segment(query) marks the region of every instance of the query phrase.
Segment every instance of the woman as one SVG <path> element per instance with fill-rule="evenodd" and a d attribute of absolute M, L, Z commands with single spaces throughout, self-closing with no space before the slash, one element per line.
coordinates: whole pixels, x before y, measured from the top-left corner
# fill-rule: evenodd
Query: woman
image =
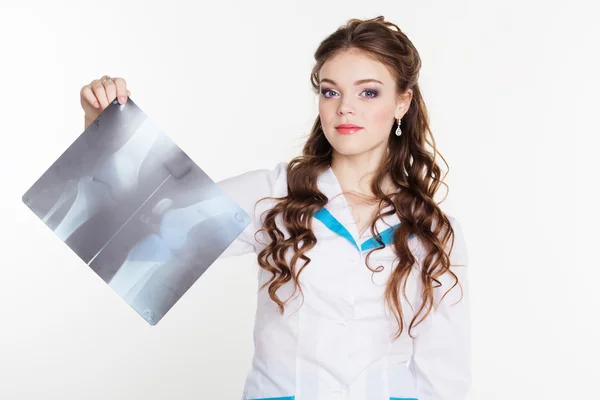
<path fill-rule="evenodd" d="M 444 400 L 464 399 L 470 385 L 470 337 L 466 246 L 459 221 L 441 211 L 433 197 L 443 181 L 435 159 L 437 152 L 429 127 L 427 113 L 417 81 L 421 64 L 417 49 L 400 29 L 380 16 L 369 20 L 352 19 L 324 40 L 316 50 L 311 82 L 319 97 L 319 112 L 301 156 L 270 169 L 251 171 L 218 183 L 254 220 L 221 257 L 257 252 L 260 272 L 255 334 L 255 352 L 242 399 L 318 400 L 341 399 L 389 400 L 393 399 Z M 105 77 L 81 88 L 81 97 L 88 124 L 116 97 L 122 105 L 129 93 L 124 79 Z M 426 143 L 433 147 L 433 154 L 426 150 Z"/>

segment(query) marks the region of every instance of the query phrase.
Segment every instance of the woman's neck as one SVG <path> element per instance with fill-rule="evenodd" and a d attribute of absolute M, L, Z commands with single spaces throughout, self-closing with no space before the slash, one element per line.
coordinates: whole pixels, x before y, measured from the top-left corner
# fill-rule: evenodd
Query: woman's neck
<path fill-rule="evenodd" d="M 371 154 L 364 153 L 364 154 L 350 156 L 340 155 L 334 155 L 332 158 L 331 167 L 343 191 L 353 193 L 358 195 L 372 197 L 373 193 L 371 189 L 371 183 L 375 177 L 376 172 L 380 164 L 383 160 L 382 157 L 376 157 Z M 388 174 L 385 178 L 382 187 L 383 192 L 389 194 L 393 193 L 397 190 Z"/>

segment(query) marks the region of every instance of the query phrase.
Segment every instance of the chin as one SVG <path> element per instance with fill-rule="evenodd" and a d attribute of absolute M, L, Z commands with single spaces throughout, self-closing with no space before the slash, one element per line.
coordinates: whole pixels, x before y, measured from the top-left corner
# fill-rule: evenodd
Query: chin
<path fill-rule="evenodd" d="M 383 143 L 378 142 L 372 143 L 363 141 L 358 138 L 354 137 L 343 137 L 341 138 L 336 138 L 333 140 L 329 140 L 335 152 L 340 155 L 347 156 L 353 156 L 357 155 L 374 150 Z"/>
<path fill-rule="evenodd" d="M 348 156 L 352 156 L 361 154 L 367 152 L 373 148 L 372 146 L 366 146 L 363 144 L 358 143 L 354 144 L 343 144 L 342 145 L 338 144 L 332 145 L 334 151 L 341 155 Z"/>

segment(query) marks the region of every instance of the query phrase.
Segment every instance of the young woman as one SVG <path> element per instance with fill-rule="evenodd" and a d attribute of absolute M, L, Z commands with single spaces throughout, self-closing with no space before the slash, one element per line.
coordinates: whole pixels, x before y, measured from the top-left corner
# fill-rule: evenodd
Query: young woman
<path fill-rule="evenodd" d="M 466 244 L 458 220 L 442 211 L 433 198 L 444 179 L 436 162 L 437 149 L 429 128 L 427 111 L 417 82 L 422 61 L 413 44 L 400 29 L 380 16 L 369 20 L 353 19 L 325 39 L 317 48 L 311 82 L 319 98 L 319 112 L 301 156 L 270 169 L 251 171 L 218 183 L 254 220 L 221 257 L 256 251 L 260 268 L 255 334 L 255 352 L 242 399 L 317 400 L 347 399 L 374 400 L 414 399 L 423 400 L 464 400 L 470 385 L 470 328 Z M 81 88 L 81 99 L 88 125 L 116 97 L 123 104 L 129 93 L 124 79 L 105 76 Z"/>

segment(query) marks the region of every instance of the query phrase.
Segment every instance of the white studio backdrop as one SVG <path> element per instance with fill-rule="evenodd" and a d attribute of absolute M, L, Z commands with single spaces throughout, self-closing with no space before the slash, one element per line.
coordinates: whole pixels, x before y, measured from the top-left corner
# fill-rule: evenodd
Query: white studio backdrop
<path fill-rule="evenodd" d="M 420 80 L 437 145 L 450 165 L 450 193 L 441 207 L 462 221 L 469 253 L 472 289 L 474 382 L 468 400 L 595 398 L 600 375 L 597 283 L 600 278 L 597 163 L 599 92 L 596 11 L 573 3 L 532 1 L 257 1 L 253 2 L 111 1 L 1 2 L 0 17 L 2 95 L 0 101 L 3 144 L 0 149 L 3 218 L 0 287 L 0 399 L 238 399 L 252 355 L 257 265 L 252 255 L 217 261 L 154 328 L 147 324 L 21 203 L 21 195 L 83 131 L 84 118 L 79 103 L 79 88 L 104 74 L 126 78 L 134 102 L 216 181 L 253 169 L 271 167 L 298 154 L 317 112 L 317 100 L 310 90 L 309 75 L 318 42 L 350 18 L 386 17 L 407 33 L 420 52 L 423 64 Z"/>

